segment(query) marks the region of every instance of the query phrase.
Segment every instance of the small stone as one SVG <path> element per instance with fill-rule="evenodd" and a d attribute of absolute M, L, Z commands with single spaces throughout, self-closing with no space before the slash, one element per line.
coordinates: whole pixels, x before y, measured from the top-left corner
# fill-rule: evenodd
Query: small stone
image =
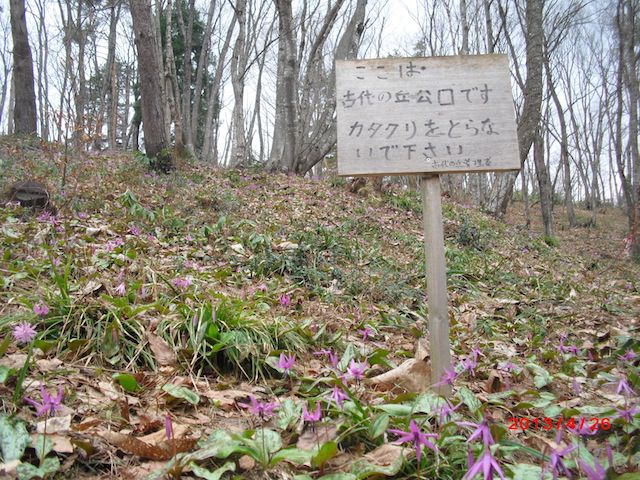
<path fill-rule="evenodd" d="M 239 469 L 243 471 L 247 471 L 251 470 L 255 468 L 256 464 L 255 460 L 251 457 L 247 455 L 243 455 L 245 456 L 240 457 L 238 461 L 238 465 Z"/>

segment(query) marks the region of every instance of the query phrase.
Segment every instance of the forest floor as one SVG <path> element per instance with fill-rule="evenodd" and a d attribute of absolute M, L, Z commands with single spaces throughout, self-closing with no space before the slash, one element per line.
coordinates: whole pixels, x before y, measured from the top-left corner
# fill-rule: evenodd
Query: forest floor
<path fill-rule="evenodd" d="M 639 370 L 640 268 L 624 254 L 625 217 L 613 207 L 597 214 L 595 227 L 568 229 L 558 210 L 556 243 L 543 240 L 535 207 L 531 230 L 525 229 L 521 204 L 513 206 L 504 222 L 494 219 L 466 204 L 446 199 L 443 204 L 454 371 L 448 380 L 454 390 L 450 402 L 431 393 L 403 392 L 401 387 L 413 383 L 434 384 L 419 366 L 392 386 L 371 379 L 412 358 L 419 339 L 427 335 L 420 196 L 408 190 L 350 193 L 343 179 L 314 180 L 250 170 L 219 170 L 187 163 L 167 176 L 147 173 L 145 157 L 111 152 L 93 155 L 69 153 L 50 145 L 0 139 L 0 189 L 28 175 L 50 185 L 58 215 L 34 214 L 12 204 L 0 208 L 0 476 L 27 478 L 278 478 L 350 480 L 365 478 L 458 478 L 494 459 L 506 478 L 523 479 L 569 475 L 600 478 L 639 478 L 640 451 Z M 413 443 L 395 444 L 400 435 L 391 431 L 418 427 L 434 437 L 413 437 L 437 447 L 437 453 L 425 446 L 417 463 Z M 15 330 L 23 321 L 35 328 L 35 339 L 16 339 Z M 592 213 L 578 210 L 579 219 L 586 221 Z"/>

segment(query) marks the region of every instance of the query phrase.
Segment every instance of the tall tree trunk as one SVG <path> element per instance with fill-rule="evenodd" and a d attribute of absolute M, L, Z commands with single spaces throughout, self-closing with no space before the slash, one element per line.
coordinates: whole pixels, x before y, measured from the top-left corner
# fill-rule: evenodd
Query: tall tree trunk
<path fill-rule="evenodd" d="M 543 30 L 543 0 L 527 0 L 525 19 L 527 32 L 526 37 L 526 59 L 527 71 L 524 92 L 524 103 L 517 127 L 519 153 L 521 165 L 524 165 L 536 135 L 538 125 L 540 121 L 543 89 L 542 84 L 544 31 Z M 509 173 L 506 177 L 506 181 L 500 195 L 497 199 L 497 203 L 492 209 L 494 214 L 501 216 L 505 214 L 513 193 L 513 189 L 517 175 Z"/>
<path fill-rule="evenodd" d="M 32 55 L 29 43 L 25 11 L 25 0 L 10 0 L 10 10 L 13 47 L 13 79 L 15 91 L 14 126 L 14 133 L 31 135 L 37 133 L 37 115 Z"/>
<path fill-rule="evenodd" d="M 138 68 L 140 80 L 141 96 L 141 107 L 146 154 L 151 158 L 157 158 L 169 144 L 165 135 L 164 122 L 163 101 L 159 74 L 161 66 L 153 25 L 153 18 L 150 0 L 130 0 L 130 6 L 138 58 Z M 172 167 L 171 155 L 162 155 L 154 166 L 161 171 L 169 171 Z"/>
<path fill-rule="evenodd" d="M 231 63 L 231 74 L 232 86 L 234 94 L 234 104 L 232 122 L 233 135 L 229 165 L 235 167 L 246 165 L 248 159 L 244 120 L 244 82 L 245 71 L 247 63 L 247 54 L 245 46 L 246 36 L 247 5 L 245 0 L 238 0 L 234 7 L 234 14 L 236 17 L 239 28 L 232 54 Z"/>
<path fill-rule="evenodd" d="M 85 147 L 84 136 L 86 128 L 85 123 L 86 84 L 85 65 L 85 52 L 86 40 L 82 16 L 83 15 L 82 6 L 83 2 L 78 1 L 76 15 L 76 26 L 74 35 L 76 35 L 78 46 L 78 59 L 77 63 L 78 79 L 78 86 L 77 93 L 75 97 L 75 103 L 76 115 L 74 135 L 75 143 L 77 148 Z"/>

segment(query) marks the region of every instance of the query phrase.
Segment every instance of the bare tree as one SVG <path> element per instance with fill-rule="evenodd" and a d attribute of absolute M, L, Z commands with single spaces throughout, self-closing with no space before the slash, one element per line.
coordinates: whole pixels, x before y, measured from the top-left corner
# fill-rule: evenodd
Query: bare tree
<path fill-rule="evenodd" d="M 165 135 L 162 92 L 158 73 L 161 66 L 154 30 L 153 15 L 150 0 L 130 0 L 130 6 L 138 58 L 138 70 L 140 78 L 141 98 L 141 106 L 146 154 L 151 158 L 157 158 L 154 167 L 161 171 L 169 171 L 172 167 L 171 155 L 163 150 L 167 148 L 168 141 Z"/>
<path fill-rule="evenodd" d="M 14 122 L 14 132 L 21 134 L 35 134 L 37 130 L 37 116 L 32 55 L 28 35 L 25 12 L 25 0 L 10 0 L 10 9 L 13 44 L 13 83 L 15 95 Z"/>

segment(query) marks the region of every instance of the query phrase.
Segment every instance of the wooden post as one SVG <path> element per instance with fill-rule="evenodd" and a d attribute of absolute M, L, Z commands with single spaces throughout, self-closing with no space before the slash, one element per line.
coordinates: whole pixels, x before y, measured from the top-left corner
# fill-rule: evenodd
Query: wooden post
<path fill-rule="evenodd" d="M 431 380 L 433 384 L 441 381 L 444 373 L 452 368 L 451 361 L 449 331 L 447 285 L 441 198 L 440 179 L 438 174 L 422 176 L 421 182 L 423 201 L 424 243 L 425 249 L 428 304 L 428 330 L 431 364 Z M 451 387 L 445 383 L 436 387 L 436 392 L 441 395 L 447 396 L 451 394 Z"/>

